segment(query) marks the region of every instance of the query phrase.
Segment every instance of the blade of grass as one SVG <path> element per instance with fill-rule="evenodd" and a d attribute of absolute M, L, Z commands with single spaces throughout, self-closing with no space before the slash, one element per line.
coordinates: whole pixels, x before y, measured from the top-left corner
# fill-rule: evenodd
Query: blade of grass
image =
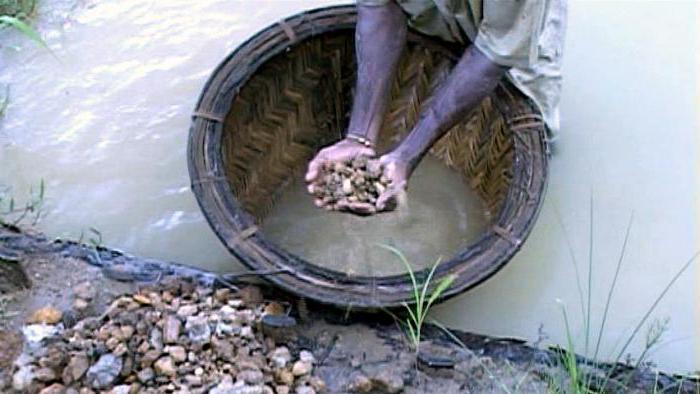
<path fill-rule="evenodd" d="M 615 359 L 617 363 L 623 356 L 625 352 L 642 327 L 663 298 L 665 296 L 672 286 L 700 255 L 700 251 L 698 251 L 688 260 L 684 264 L 681 268 L 668 283 L 660 294 L 656 298 L 651 306 L 637 325 L 630 336 L 625 343 Z"/>
<path fill-rule="evenodd" d="M 41 37 L 38 32 L 26 23 L 19 19 L 19 18 L 7 15 L 0 15 L 0 24 L 8 25 L 16 29 L 28 38 L 50 51 L 47 44 Z"/>
<path fill-rule="evenodd" d="M 620 254 L 618 260 L 615 272 L 607 297 L 600 328 L 598 334 L 597 342 L 595 347 L 593 359 L 597 360 L 599 352 L 601 341 L 609 311 L 609 309 L 618 278 L 621 267 L 623 262 L 634 217 L 634 213 L 632 213 L 628 222 L 624 239 Z"/>
<path fill-rule="evenodd" d="M 585 325 L 585 355 L 588 357 L 590 334 L 590 325 L 591 315 L 590 311 L 591 307 L 592 282 L 593 260 L 593 245 L 594 241 L 593 236 L 594 221 L 593 209 L 594 211 L 593 195 L 591 190 L 589 210 L 589 255 L 588 274 L 587 297 L 587 307 Z"/>
<path fill-rule="evenodd" d="M 584 299 L 581 282 L 581 278 L 577 261 L 570 238 L 565 226 L 564 226 L 562 217 L 556 205 L 557 204 L 552 204 L 557 221 L 562 231 L 572 263 L 574 267 L 576 280 L 577 289 L 579 297 L 580 306 L 581 310 L 581 316 L 585 317 Z"/>
<path fill-rule="evenodd" d="M 414 300 L 417 302 L 419 299 L 419 290 L 416 279 L 411 266 L 402 252 L 396 248 L 392 246 L 385 244 L 376 244 L 379 246 L 391 252 L 399 258 L 406 268 L 410 277 L 413 286 L 414 296 Z"/>

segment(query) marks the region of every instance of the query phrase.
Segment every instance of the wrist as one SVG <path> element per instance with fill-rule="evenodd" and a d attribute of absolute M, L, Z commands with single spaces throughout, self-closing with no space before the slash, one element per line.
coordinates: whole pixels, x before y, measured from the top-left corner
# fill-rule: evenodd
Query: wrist
<path fill-rule="evenodd" d="M 375 144 L 373 140 L 364 135 L 360 133 L 348 131 L 345 136 L 345 140 L 360 145 L 364 147 L 373 149 Z"/>

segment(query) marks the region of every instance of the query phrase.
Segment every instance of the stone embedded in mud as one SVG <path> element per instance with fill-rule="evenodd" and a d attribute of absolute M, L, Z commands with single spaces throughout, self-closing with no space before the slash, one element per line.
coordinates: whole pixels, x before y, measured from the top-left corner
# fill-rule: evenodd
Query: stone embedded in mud
<path fill-rule="evenodd" d="M 104 389 L 109 387 L 113 384 L 120 373 L 123 365 L 122 359 L 110 353 L 107 353 L 102 355 L 96 363 L 88 369 L 86 376 L 88 382 L 92 388 L 99 389 Z"/>
<path fill-rule="evenodd" d="M 82 299 L 86 301 L 90 301 L 94 299 L 96 295 L 96 291 L 93 285 L 89 282 L 85 281 L 73 287 L 73 292 L 76 298 Z"/>
<path fill-rule="evenodd" d="M 56 324 L 61 321 L 62 316 L 62 312 L 56 308 L 49 306 L 47 306 L 42 308 L 35 311 L 28 319 L 28 323 L 33 324 Z"/>

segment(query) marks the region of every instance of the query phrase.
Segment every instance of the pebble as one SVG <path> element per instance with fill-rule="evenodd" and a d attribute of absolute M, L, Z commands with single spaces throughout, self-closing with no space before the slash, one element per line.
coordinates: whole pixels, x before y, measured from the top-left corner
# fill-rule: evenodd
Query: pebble
<path fill-rule="evenodd" d="M 93 285 L 89 281 L 84 281 L 73 287 L 73 292 L 76 298 L 82 299 L 88 301 L 90 301 L 94 299 L 96 295 L 96 291 Z"/>
<path fill-rule="evenodd" d="M 207 319 L 205 317 L 193 316 L 189 316 L 185 325 L 185 330 L 190 340 L 191 341 L 196 344 L 205 344 L 210 342 L 211 336 L 211 330 L 208 323 Z"/>
<path fill-rule="evenodd" d="M 107 353 L 102 355 L 96 363 L 88 369 L 86 376 L 88 382 L 92 388 L 99 389 L 109 388 L 120 373 L 123 365 L 122 359 L 110 353 Z"/>
<path fill-rule="evenodd" d="M 72 356 L 68 364 L 67 368 L 73 381 L 77 381 L 84 375 L 87 370 L 89 366 L 89 361 L 88 357 L 83 353 Z"/>
<path fill-rule="evenodd" d="M 47 306 L 42 308 L 35 311 L 28 319 L 28 323 L 33 324 L 55 324 L 61 321 L 62 315 L 63 315 L 61 311 L 57 309 L 50 306 Z"/>
<path fill-rule="evenodd" d="M 49 382 L 54 380 L 58 377 L 57 376 L 53 369 L 47 368 L 39 368 L 34 371 L 35 379 L 42 382 Z"/>
<path fill-rule="evenodd" d="M 14 374 L 12 380 L 12 385 L 13 389 L 17 391 L 24 392 L 28 390 L 31 384 L 34 379 L 34 367 L 30 365 L 26 365 L 19 368 Z"/>
<path fill-rule="evenodd" d="M 176 362 L 184 362 L 187 358 L 187 353 L 184 347 L 180 346 L 169 346 L 165 348 L 165 352 L 169 354 L 173 359 Z"/>
<path fill-rule="evenodd" d="M 170 315 L 166 317 L 163 326 L 163 343 L 170 344 L 177 343 L 180 334 L 181 326 L 181 321 L 175 316 Z"/>
<path fill-rule="evenodd" d="M 172 358 L 168 356 L 158 359 L 154 364 L 154 368 L 155 372 L 159 375 L 170 376 L 175 376 L 177 372 L 174 362 Z"/>
<path fill-rule="evenodd" d="M 309 386 L 297 386 L 295 390 L 295 393 L 298 394 L 316 394 L 316 390 L 313 388 Z"/>
<path fill-rule="evenodd" d="M 177 314 L 178 316 L 183 317 L 187 317 L 195 315 L 198 311 L 198 307 L 195 305 L 183 305 L 178 309 Z"/>
<path fill-rule="evenodd" d="M 275 349 L 270 356 L 270 358 L 276 368 L 285 368 L 292 359 L 291 353 L 287 347 L 282 346 Z"/>
<path fill-rule="evenodd" d="M 58 383 L 55 383 L 51 385 L 46 387 L 39 391 L 39 394 L 65 394 L 66 388 L 62 384 Z"/>
<path fill-rule="evenodd" d="M 249 369 L 248 370 L 244 370 L 238 373 L 236 377 L 238 381 L 239 380 L 252 385 L 255 385 L 263 383 L 264 377 L 263 373 L 259 370 Z"/>
<path fill-rule="evenodd" d="M 292 374 L 295 376 L 301 376 L 309 374 L 312 371 L 313 367 L 312 363 L 307 361 L 301 361 L 301 360 L 294 363 L 292 369 Z"/>

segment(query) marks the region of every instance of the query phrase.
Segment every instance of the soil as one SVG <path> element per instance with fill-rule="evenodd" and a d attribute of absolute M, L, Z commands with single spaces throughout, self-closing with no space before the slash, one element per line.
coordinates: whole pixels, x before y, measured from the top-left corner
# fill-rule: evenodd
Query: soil
<path fill-rule="evenodd" d="M 495 338 L 456 331 L 448 333 L 434 326 L 426 326 L 419 353 L 411 349 L 401 328 L 387 313 L 350 313 L 302 301 L 263 284 L 253 287 L 236 280 L 242 278 L 234 275 L 223 276 L 186 266 L 132 256 L 108 248 L 97 248 L 68 241 L 51 241 L 40 235 L 4 225 L 0 230 L 0 264 L 14 264 L 25 272 L 32 288 L 23 290 L 16 276 L 4 274 L 0 279 L 0 387 L 11 387 L 13 373 L 17 372 L 16 359 L 26 348 L 22 330 L 33 313 L 41 308 L 50 307 L 62 311 L 61 324 L 68 328 L 86 316 L 100 316 L 115 298 L 177 279 L 191 282 L 202 288 L 219 289 L 228 287 L 233 291 L 246 287 L 239 297 L 263 297 L 266 301 L 285 306 L 285 315 L 262 325 L 262 332 L 281 346 L 287 346 L 295 355 L 303 348 L 315 356 L 313 376 L 326 384 L 321 392 L 336 393 L 417 393 L 548 392 L 556 385 L 567 387 L 569 383 L 557 349 L 541 349 L 517 339 Z M 623 364 L 596 364 L 580 357 L 581 370 L 602 384 L 605 375 L 611 376 L 600 389 L 610 392 L 700 393 L 700 383 L 697 379 L 658 372 L 647 365 L 636 370 Z M 90 298 L 89 308 L 75 311 L 76 290 L 84 283 L 90 283 L 96 291 Z"/>

